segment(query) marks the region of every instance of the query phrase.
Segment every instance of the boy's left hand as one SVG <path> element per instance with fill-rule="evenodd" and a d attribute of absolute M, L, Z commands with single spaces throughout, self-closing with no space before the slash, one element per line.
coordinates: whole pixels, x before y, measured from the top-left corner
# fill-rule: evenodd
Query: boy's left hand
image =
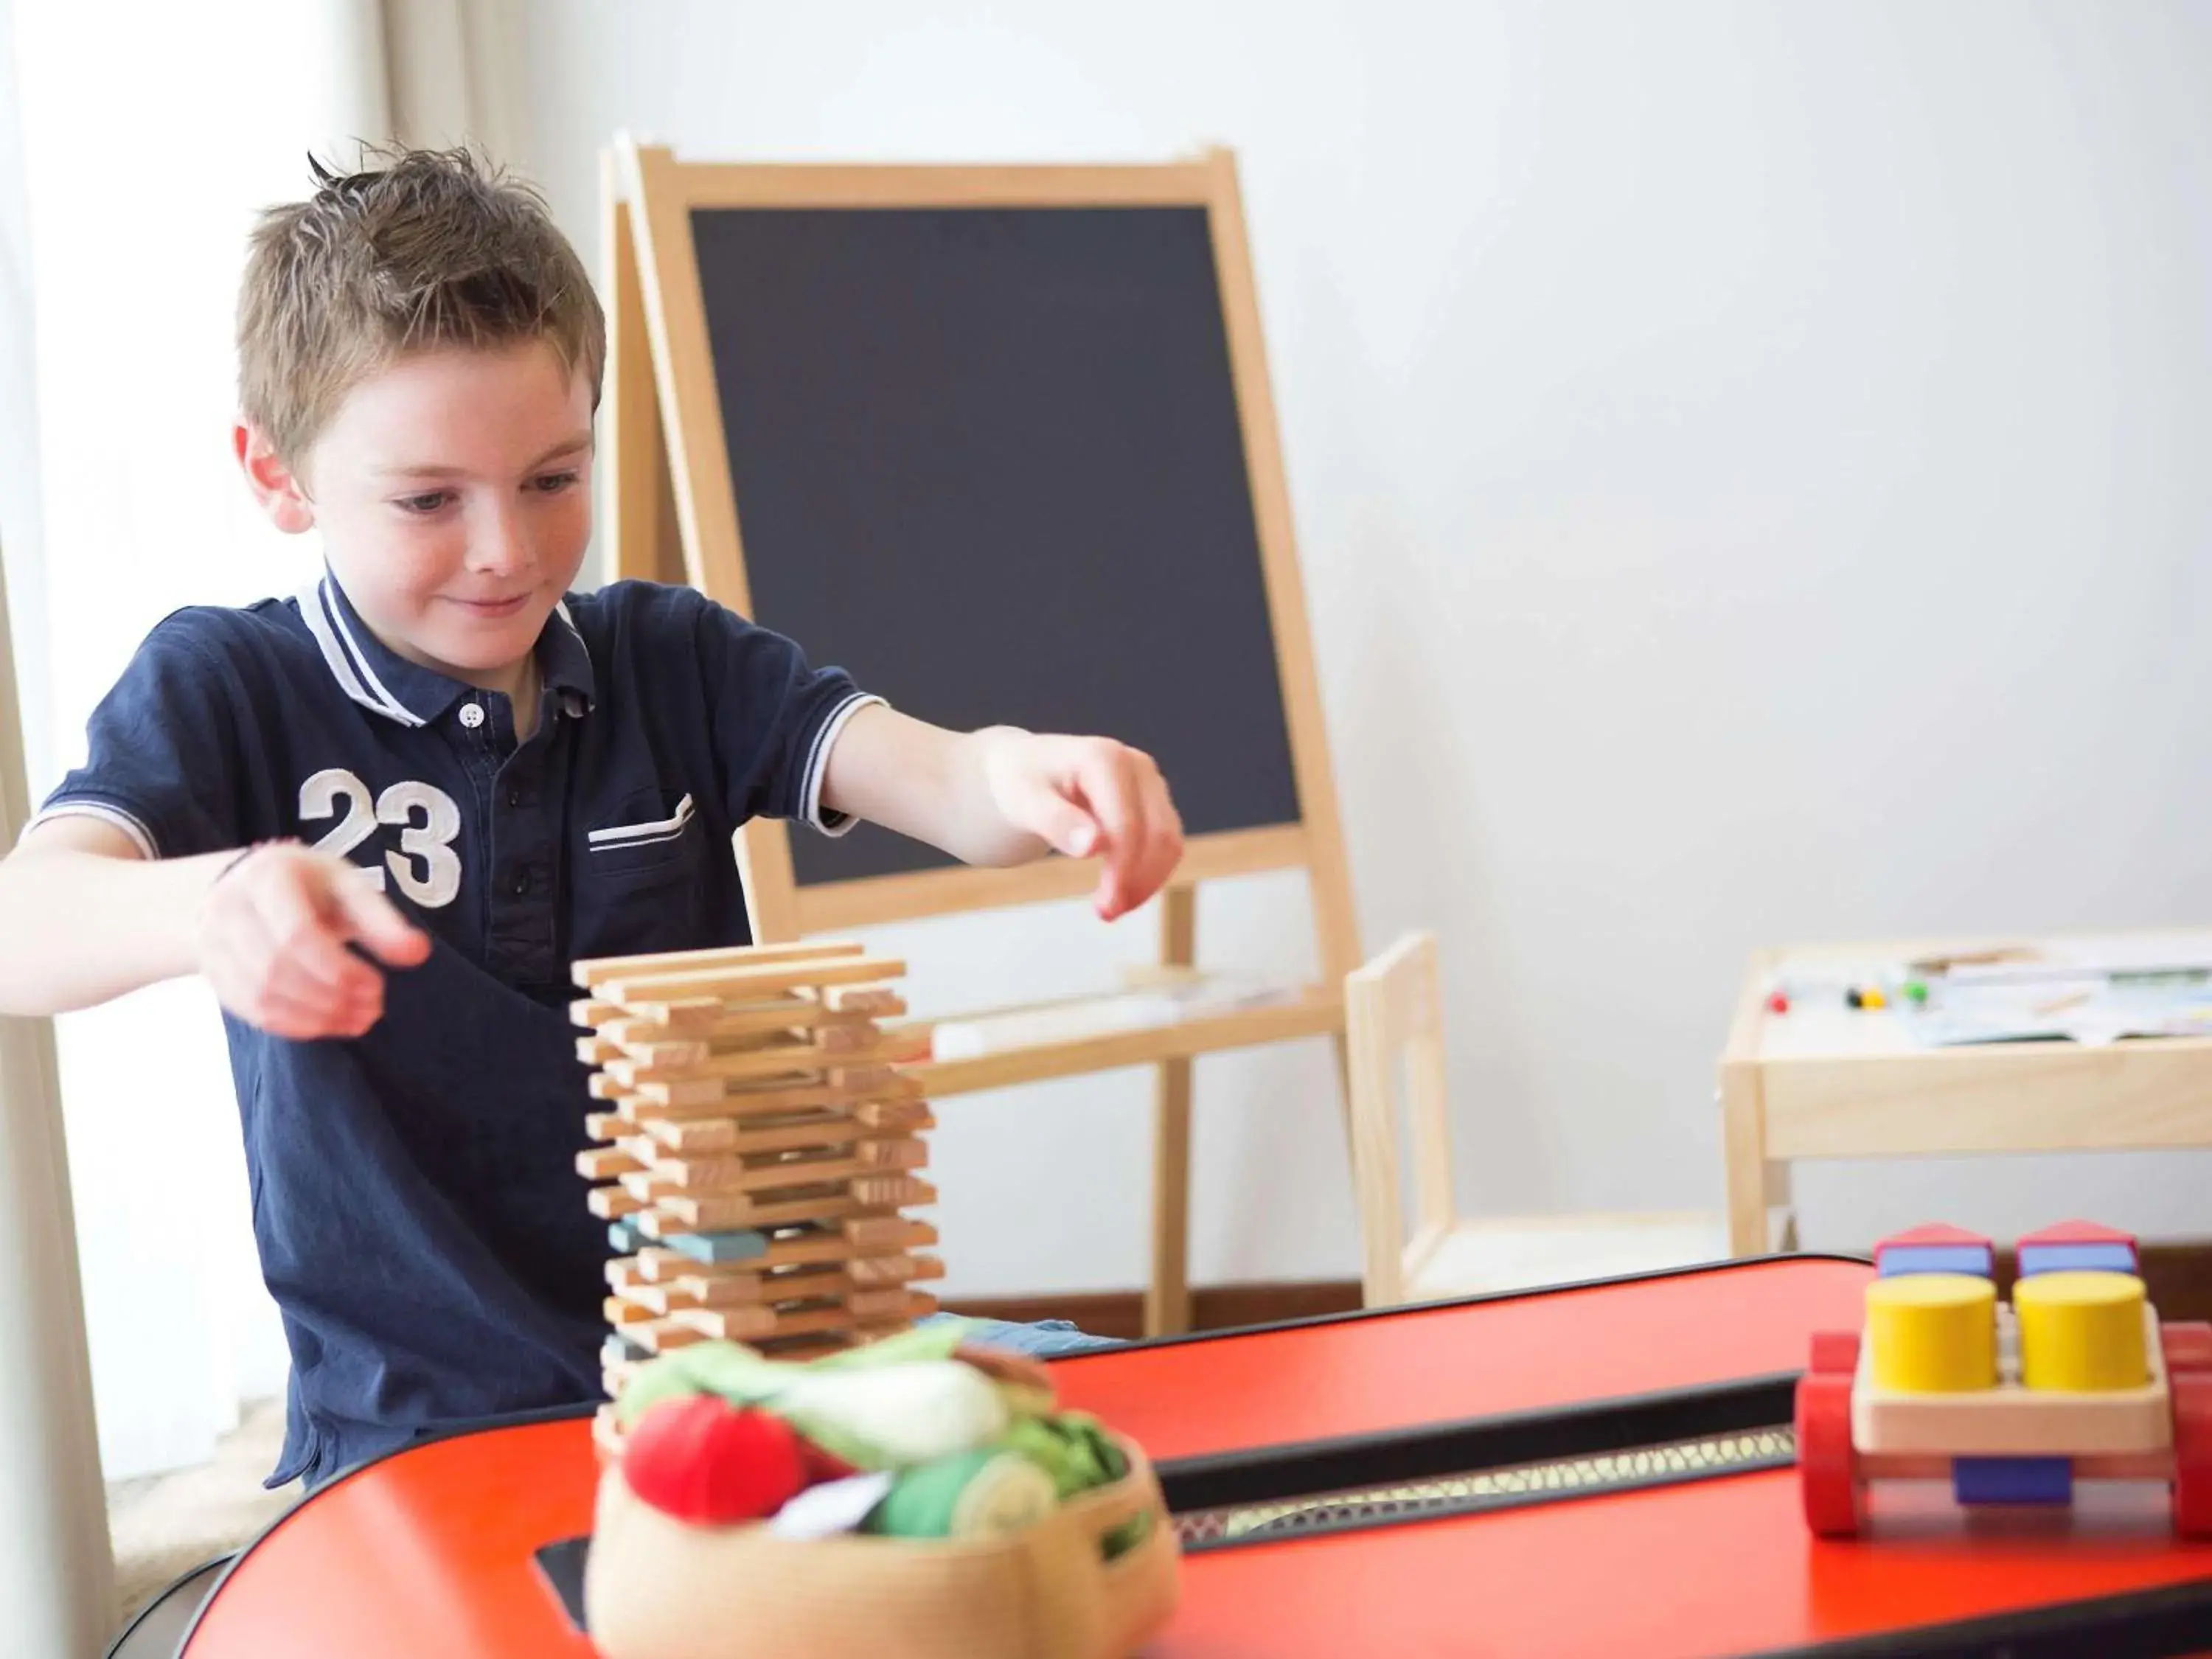
<path fill-rule="evenodd" d="M 1159 769 L 1148 755 L 1109 738 L 1022 733 L 991 745 L 984 767 L 994 804 L 1011 824 L 1042 838 L 1055 849 L 1070 857 L 1101 856 L 1105 866 L 1093 896 L 1101 919 L 1111 921 L 1144 903 L 1164 884 L 1180 860 L 1183 841 L 1181 822 Z"/>

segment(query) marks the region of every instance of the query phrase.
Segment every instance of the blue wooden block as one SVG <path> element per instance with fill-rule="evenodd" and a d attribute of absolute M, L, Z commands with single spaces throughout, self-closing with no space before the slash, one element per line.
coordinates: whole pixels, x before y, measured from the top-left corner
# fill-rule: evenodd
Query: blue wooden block
<path fill-rule="evenodd" d="M 643 1346 L 617 1333 L 610 1334 L 604 1341 L 600 1354 L 602 1364 L 608 1364 L 649 1359 L 653 1356 Z"/>
<path fill-rule="evenodd" d="M 2132 1249 L 2118 1243 L 2081 1243 L 2076 1244 L 2022 1245 L 2019 1251 L 2019 1277 L 2028 1277 L 2038 1273 L 2063 1271 L 2107 1271 L 2134 1274 L 2138 1270 Z"/>
<path fill-rule="evenodd" d="M 610 1244 L 617 1254 L 625 1255 L 635 1255 L 649 1242 L 632 1223 L 626 1219 L 617 1219 L 610 1224 L 608 1232 Z"/>
<path fill-rule="evenodd" d="M 745 1261 L 765 1254 L 769 1243 L 767 1235 L 752 1230 L 675 1235 L 659 1241 L 659 1244 L 708 1264 Z"/>
<path fill-rule="evenodd" d="M 1989 1247 L 1978 1245 L 1905 1245 L 1884 1247 L 1878 1256 L 1878 1275 L 1883 1277 L 1934 1273 L 1951 1273 L 1990 1277 L 1993 1273 L 1993 1257 Z"/>
<path fill-rule="evenodd" d="M 1954 1499 L 1962 1505 L 1990 1504 L 2060 1504 L 2070 1503 L 2072 1497 L 2071 1461 L 2064 1457 L 1962 1456 L 1953 1460 Z"/>

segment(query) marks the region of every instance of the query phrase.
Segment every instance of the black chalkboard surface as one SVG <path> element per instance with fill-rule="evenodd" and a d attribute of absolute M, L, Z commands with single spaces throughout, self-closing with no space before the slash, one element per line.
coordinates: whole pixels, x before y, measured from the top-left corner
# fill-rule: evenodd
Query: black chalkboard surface
<path fill-rule="evenodd" d="M 996 723 L 1114 735 L 1158 758 L 1192 835 L 1297 823 L 1299 805 L 1206 210 L 1198 207 L 693 208 L 691 226 L 754 616 L 911 714 L 957 729 Z M 940 867 L 950 860 L 865 823 L 848 838 L 793 837 L 793 872 L 800 885 Z"/>

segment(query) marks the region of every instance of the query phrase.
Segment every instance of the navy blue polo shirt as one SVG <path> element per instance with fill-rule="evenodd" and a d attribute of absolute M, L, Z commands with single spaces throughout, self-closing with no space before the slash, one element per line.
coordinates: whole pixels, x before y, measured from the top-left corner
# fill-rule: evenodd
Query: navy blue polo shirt
<path fill-rule="evenodd" d="M 438 1424 L 595 1398 L 606 1241 L 574 1166 L 589 1104 L 566 1012 L 572 959 L 745 943 L 749 927 L 731 836 L 755 815 L 842 827 L 819 803 L 826 755 L 844 720 L 867 702 L 841 671 L 811 669 L 798 647 L 685 589 L 628 581 L 567 598 L 538 643 L 543 702 L 535 733 L 518 745 L 509 701 L 406 661 L 380 644 L 329 575 L 295 599 L 176 612 L 155 629 L 90 721 L 88 763 L 66 778 L 39 815 L 93 814 L 123 828 L 148 857 L 183 857 L 283 836 L 307 842 L 361 866 L 434 942 L 425 965 L 388 974 L 384 1018 L 361 1040 L 284 1041 L 227 1018 L 260 1261 L 283 1317 L 292 1358 L 287 1447 L 271 1485 L 303 1474 L 313 1482 Z"/>

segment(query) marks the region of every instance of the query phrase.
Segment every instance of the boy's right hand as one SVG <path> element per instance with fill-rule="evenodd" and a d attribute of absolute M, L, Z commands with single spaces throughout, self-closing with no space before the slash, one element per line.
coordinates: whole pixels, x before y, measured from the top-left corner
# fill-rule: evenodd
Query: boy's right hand
<path fill-rule="evenodd" d="M 384 1000 L 383 973 L 346 947 L 355 943 L 392 968 L 416 966 L 428 957 L 431 940 L 372 886 L 361 867 L 296 843 L 279 842 L 254 849 L 220 875 L 202 900 L 196 939 L 198 965 L 227 1012 L 273 1035 L 294 1040 L 361 1036 L 381 1017 Z"/>

